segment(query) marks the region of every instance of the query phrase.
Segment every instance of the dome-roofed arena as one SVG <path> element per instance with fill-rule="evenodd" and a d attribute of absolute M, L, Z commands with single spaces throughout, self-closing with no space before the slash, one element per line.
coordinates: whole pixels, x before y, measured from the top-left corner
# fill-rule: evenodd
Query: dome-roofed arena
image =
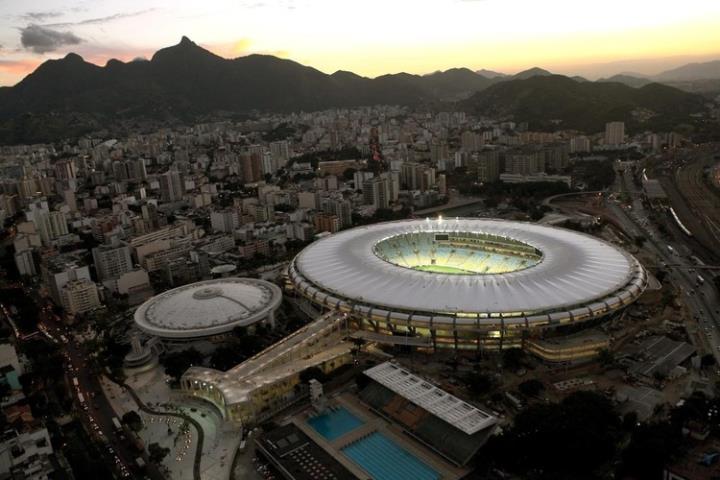
<path fill-rule="evenodd" d="M 646 287 L 646 273 L 636 259 L 619 248 L 592 236 L 564 229 L 529 223 L 489 219 L 409 220 L 376 224 L 347 230 L 319 240 L 304 249 L 293 261 L 288 272 L 291 283 L 297 292 L 316 304 L 349 313 L 350 321 L 368 340 L 433 348 L 446 347 L 461 349 L 506 347 L 519 344 L 524 334 L 533 330 L 587 321 L 611 314 L 636 300 Z"/>
<path fill-rule="evenodd" d="M 154 336 L 170 340 L 190 340 L 227 333 L 237 327 L 247 327 L 259 322 L 274 324 L 274 312 L 279 306 L 282 299 L 282 292 L 276 285 L 260 279 L 231 277 L 193 283 L 172 289 L 151 298 L 141 305 L 134 314 L 135 325 L 143 331 Z"/>

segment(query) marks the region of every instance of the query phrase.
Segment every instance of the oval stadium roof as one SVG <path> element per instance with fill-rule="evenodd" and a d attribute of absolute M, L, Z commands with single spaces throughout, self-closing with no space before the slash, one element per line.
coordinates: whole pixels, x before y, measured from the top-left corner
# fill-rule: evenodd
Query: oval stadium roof
<path fill-rule="evenodd" d="M 573 231 L 529 223 L 490 219 L 456 219 L 452 220 L 408 220 L 376 224 L 347 230 L 319 240 L 304 249 L 294 260 L 289 273 L 296 286 L 308 296 L 327 296 L 327 303 L 338 301 L 354 309 L 360 306 L 391 315 L 401 312 L 417 315 L 427 314 L 525 316 L 572 310 L 600 303 L 614 302 L 625 304 L 634 299 L 643 291 L 646 280 L 645 272 L 635 258 L 619 248 L 594 237 Z M 537 249 L 542 254 L 538 263 L 523 269 L 491 274 L 459 274 L 431 272 L 400 266 L 377 255 L 375 245 L 391 237 L 424 232 L 432 234 L 455 233 L 485 234 L 521 242 Z"/>

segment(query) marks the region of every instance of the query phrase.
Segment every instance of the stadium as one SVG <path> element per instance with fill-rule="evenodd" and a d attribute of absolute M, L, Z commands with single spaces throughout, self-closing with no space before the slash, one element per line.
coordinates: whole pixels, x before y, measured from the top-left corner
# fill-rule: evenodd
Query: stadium
<path fill-rule="evenodd" d="M 524 346 L 525 339 L 539 336 L 539 332 L 587 322 L 608 316 L 636 300 L 646 288 L 647 276 L 639 262 L 627 252 L 595 237 L 565 229 L 521 222 L 490 219 L 426 220 L 388 222 L 350 229 L 319 240 L 304 249 L 293 261 L 288 270 L 289 287 L 310 302 L 325 309 L 346 313 L 353 336 L 369 341 L 434 350 L 445 348 L 460 350 L 498 349 Z"/>

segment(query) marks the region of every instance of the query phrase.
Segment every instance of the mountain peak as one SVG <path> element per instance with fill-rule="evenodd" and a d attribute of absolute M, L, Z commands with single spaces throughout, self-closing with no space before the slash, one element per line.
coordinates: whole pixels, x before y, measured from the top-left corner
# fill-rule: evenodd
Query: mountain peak
<path fill-rule="evenodd" d="M 486 69 L 481 69 L 474 72 L 489 79 L 490 79 L 506 77 L 507 75 L 499 72 Z"/>
<path fill-rule="evenodd" d="M 218 59 L 222 58 L 201 47 L 184 35 L 178 44 L 160 50 L 155 53 L 152 58 L 153 62 L 159 61 L 176 60 L 186 60 L 190 57 L 197 57 Z"/>
<path fill-rule="evenodd" d="M 525 70 L 514 75 L 513 78 L 518 79 L 527 79 L 536 76 L 548 76 L 552 75 L 552 73 L 544 69 L 538 67 L 535 67 Z"/>
<path fill-rule="evenodd" d="M 80 62 L 84 62 L 84 60 L 80 55 L 71 52 L 66 55 L 63 60 L 69 62 L 74 62 L 76 63 Z"/>

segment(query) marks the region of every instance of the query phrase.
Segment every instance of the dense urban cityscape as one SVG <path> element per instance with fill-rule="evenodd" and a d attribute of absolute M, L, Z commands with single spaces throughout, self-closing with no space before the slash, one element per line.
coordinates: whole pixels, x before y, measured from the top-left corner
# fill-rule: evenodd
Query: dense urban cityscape
<path fill-rule="evenodd" d="M 395 74 L 369 78 L 339 71 L 331 75 L 267 54 L 225 60 L 183 36 L 179 44 L 156 51 L 151 60 L 111 61 L 101 68 L 72 53 L 45 62 L 14 86 L 0 88 L 0 311 L 0 479 L 346 480 L 565 479 L 702 480 L 720 476 L 720 63 L 691 64 L 651 77 L 625 73 L 593 80 L 532 68 L 513 75 L 457 68 L 425 75 Z M 40 53 L 30 36 L 42 30 L 54 42 L 80 46 L 58 26 L 29 25 L 22 30 L 22 46 Z"/>

